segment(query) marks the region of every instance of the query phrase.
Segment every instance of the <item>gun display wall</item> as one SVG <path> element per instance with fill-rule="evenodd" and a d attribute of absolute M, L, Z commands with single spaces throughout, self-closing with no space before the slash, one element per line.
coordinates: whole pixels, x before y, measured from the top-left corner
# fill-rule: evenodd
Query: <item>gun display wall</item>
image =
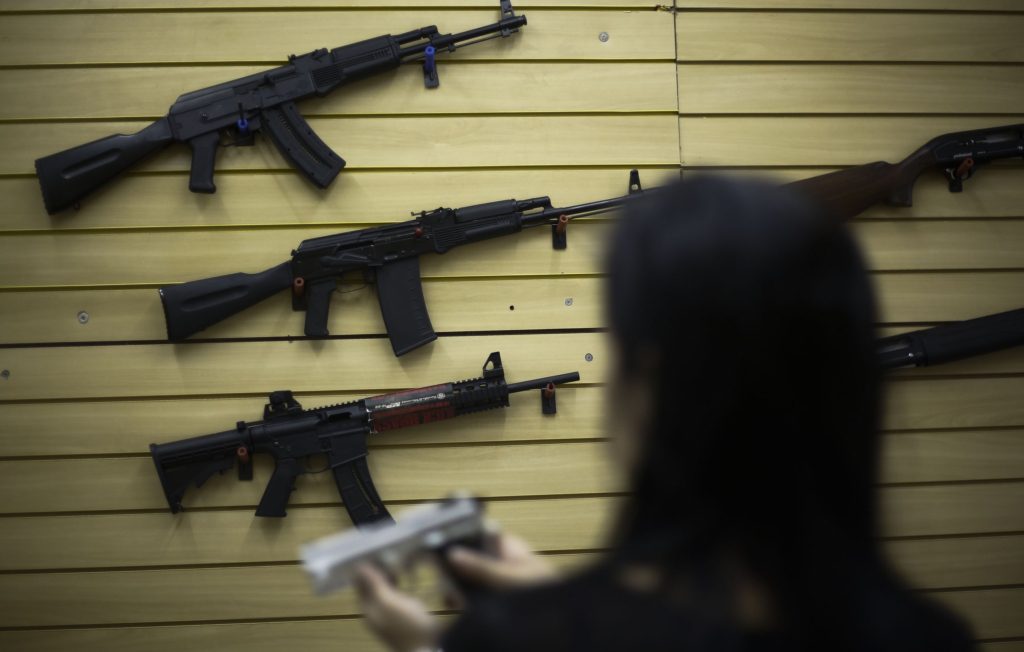
<path fill-rule="evenodd" d="M 612 214 L 588 216 L 569 225 L 566 249 L 556 249 L 550 225 L 421 259 L 422 297 L 437 339 L 395 358 L 374 283 L 354 273 L 334 289 L 323 338 L 306 337 L 304 315 L 284 296 L 267 299 L 180 342 L 170 343 L 159 287 L 280 265 L 299 242 L 367 229 L 390 229 L 435 207 L 469 207 L 501 199 L 549 197 L 558 207 L 628 194 L 631 169 L 638 169 L 645 191 L 678 177 L 707 172 L 764 176 L 800 186 L 880 160 L 898 165 L 938 136 L 973 130 L 1003 146 L 1020 137 L 1024 91 L 1019 44 L 1024 8 L 1004 0 L 841 0 L 678 0 L 674 3 L 524 0 L 514 4 L 520 31 L 450 53 L 436 47 L 439 86 L 431 89 L 425 56 L 296 104 L 322 144 L 345 157 L 317 187 L 292 170 L 295 158 L 261 137 L 240 148 L 241 119 L 253 130 L 256 114 L 222 105 L 227 132 L 216 151 L 216 194 L 189 193 L 193 154 L 177 145 L 145 159 L 93 192 L 43 204 L 35 161 L 109 135 L 136 133 L 166 116 L 174 97 L 287 65 L 284 56 L 437 25 L 439 34 L 456 34 L 509 19 L 497 0 L 409 3 L 364 0 L 250 3 L 248 10 L 222 0 L 141 3 L 17 0 L 0 7 L 0 143 L 0 489 L 6 508 L 0 511 L 0 649 L 277 649 L 300 640 L 309 649 L 377 650 L 360 624 L 353 595 L 316 599 L 298 567 L 298 545 L 350 526 L 330 473 L 298 477 L 285 520 L 253 518 L 272 470 L 257 460 L 249 483 L 216 473 L 172 516 L 148 448 L 259 418 L 270 389 L 289 388 L 305 407 L 343 403 L 472 375 L 490 351 L 501 351 L 513 382 L 578 369 L 581 381 L 558 389 L 558 415 L 543 415 L 534 392 L 512 398 L 512 409 L 373 435 L 365 463 L 388 510 L 439 498 L 460 487 L 477 490 L 492 515 L 566 568 L 591 560 L 622 491 L 607 463 L 602 418 L 607 361 L 601 307 L 601 253 Z M 1024 480 L 1024 353 L 1019 346 L 938 365 L 890 372 L 883 484 L 886 548 L 910 580 L 971 620 L 985 652 L 1003 652 L 1024 641 Z M 902 363 L 920 342 L 900 334 L 1020 309 L 1024 292 L 1024 168 L 1011 149 L 989 165 L 983 154 L 924 166 L 908 207 L 907 192 L 883 192 L 845 216 L 865 249 L 882 304 L 879 332 Z M 419 591 L 441 610 L 432 583 Z"/>

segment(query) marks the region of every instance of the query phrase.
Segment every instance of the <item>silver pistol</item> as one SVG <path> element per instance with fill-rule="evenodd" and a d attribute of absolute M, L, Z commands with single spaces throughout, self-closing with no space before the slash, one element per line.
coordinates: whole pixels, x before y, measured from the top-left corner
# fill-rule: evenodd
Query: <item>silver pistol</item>
<path fill-rule="evenodd" d="M 314 592 L 319 595 L 325 595 L 351 584 L 357 567 L 365 563 L 373 564 L 394 575 L 425 557 L 437 557 L 451 545 L 464 545 L 482 549 L 487 534 L 482 503 L 473 497 L 459 496 L 436 503 L 421 505 L 402 512 L 394 523 L 381 523 L 328 536 L 301 547 L 300 558 L 312 582 Z"/>

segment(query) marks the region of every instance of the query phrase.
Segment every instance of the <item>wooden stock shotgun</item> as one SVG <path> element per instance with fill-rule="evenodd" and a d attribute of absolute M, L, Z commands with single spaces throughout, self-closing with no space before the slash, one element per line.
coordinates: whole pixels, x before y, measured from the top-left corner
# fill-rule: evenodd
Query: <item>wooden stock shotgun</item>
<path fill-rule="evenodd" d="M 787 184 L 791 188 L 821 203 L 836 219 L 845 221 L 859 214 L 874 204 L 882 202 L 890 205 L 908 207 L 912 205 L 912 195 L 914 184 L 921 175 L 930 169 L 940 169 L 947 179 L 950 192 L 957 193 L 962 191 L 964 182 L 972 177 L 978 168 L 995 160 L 1018 157 L 1024 158 L 1024 123 L 1006 126 L 946 134 L 933 139 L 899 163 L 893 164 L 881 161 L 849 168 Z"/>

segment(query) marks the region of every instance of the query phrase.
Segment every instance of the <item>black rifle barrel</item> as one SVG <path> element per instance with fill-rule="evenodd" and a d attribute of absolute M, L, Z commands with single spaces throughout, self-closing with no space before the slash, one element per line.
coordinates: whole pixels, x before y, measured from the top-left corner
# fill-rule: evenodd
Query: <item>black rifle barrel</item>
<path fill-rule="evenodd" d="M 604 213 L 616 208 L 637 197 L 637 195 L 626 195 L 618 197 L 565 207 L 552 207 L 535 213 L 522 216 L 522 227 L 529 227 L 555 223 L 563 215 L 571 217 L 577 217 L 587 215 Z"/>
<path fill-rule="evenodd" d="M 555 385 L 579 381 L 580 377 L 579 372 L 573 372 L 514 383 L 507 384 L 508 393 L 513 393 L 538 389 L 542 389 L 552 384 Z"/>
<path fill-rule="evenodd" d="M 526 16 L 514 16 L 510 18 L 504 18 L 499 22 L 454 34 L 432 36 L 428 42 L 420 43 L 401 48 L 400 57 L 404 60 L 423 54 L 427 47 L 433 47 L 438 50 L 446 50 L 453 46 L 457 48 L 461 42 L 464 46 L 469 44 L 462 42 L 478 39 L 499 33 L 505 30 L 515 30 L 527 24 Z"/>
<path fill-rule="evenodd" d="M 921 367 L 953 361 L 1024 344 L 1024 308 L 1013 310 L 946 325 L 895 335 L 878 340 L 880 364 L 886 369 L 913 366 Z"/>

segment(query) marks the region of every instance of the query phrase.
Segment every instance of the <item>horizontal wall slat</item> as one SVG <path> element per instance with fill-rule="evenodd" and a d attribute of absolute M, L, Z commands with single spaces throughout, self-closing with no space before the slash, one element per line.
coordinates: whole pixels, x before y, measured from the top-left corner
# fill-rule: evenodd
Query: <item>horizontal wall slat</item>
<path fill-rule="evenodd" d="M 9 404 L 0 405 L 0 457 L 122 454 L 147 452 L 149 443 L 171 441 L 230 429 L 238 421 L 260 420 L 266 396 L 248 398 L 49 403 Z M 568 385 L 557 390 L 558 412 L 556 417 L 541 414 L 538 391 L 511 396 L 509 409 L 496 411 L 377 434 L 368 439 L 371 449 L 383 446 L 411 444 L 437 444 L 592 439 L 604 436 L 602 413 L 605 396 L 601 387 L 575 387 Z M 366 394 L 340 394 L 336 395 L 296 396 L 307 409 L 365 398 Z M 505 357 L 506 373 L 510 382 L 526 379 L 515 368 L 516 360 Z M 450 378 L 435 378 L 434 383 L 471 377 L 475 371 L 467 368 L 463 374 Z"/>
<path fill-rule="evenodd" d="M 0 576 L 0 626 L 64 626 L 84 624 L 163 623 L 171 622 L 359 616 L 361 610 L 354 590 L 344 590 L 328 597 L 314 595 L 306 575 L 299 565 L 212 569 L 181 569 L 157 571 L 127 571 Z M 400 588 L 423 600 L 431 610 L 446 609 L 436 573 L 422 564 L 400 580 Z M 597 554 L 548 555 L 548 560 L 564 571 L 594 562 Z"/>
<path fill-rule="evenodd" d="M 1024 424 L 1024 403 L 1018 399 L 1024 395 L 1024 378 L 965 378 L 949 379 L 920 377 L 924 369 L 914 369 L 902 375 L 899 380 L 887 384 L 885 420 L 886 427 L 895 429 L 1003 427 Z"/>
<path fill-rule="evenodd" d="M 745 12 L 688 12 L 676 20 L 678 60 L 721 61 L 821 61 L 1010 62 L 1024 61 L 1019 44 L 1019 35 L 1024 27 L 1024 15 L 849 13 L 842 12 L 808 13 L 749 11 Z"/>
<path fill-rule="evenodd" d="M 465 337 L 445 337 L 396 360 L 386 339 L 240 342 L 121 346 L 100 346 L 8 349 L 0 351 L 0 366 L 11 373 L 0 384 L 0 400 L 142 396 L 158 396 L 263 393 L 270 388 L 289 388 L 299 393 L 315 391 L 340 392 L 421 387 L 452 379 L 478 376 L 481 363 L 490 351 L 501 351 L 504 362 L 516 371 L 510 382 L 578 370 L 584 383 L 600 382 L 606 372 L 605 335 L 595 333 Z M 592 355 L 591 363 L 584 360 L 587 353 Z"/>
<path fill-rule="evenodd" d="M 1024 636 L 1024 620 L 1020 616 L 1020 607 L 1024 602 L 1024 588 L 1006 588 L 985 590 L 944 592 L 935 594 L 935 598 L 968 619 L 978 638 L 996 638 Z"/>
<path fill-rule="evenodd" d="M 344 171 L 327 190 L 319 190 L 292 171 L 256 175 L 222 174 L 217 178 L 218 194 L 213 197 L 188 192 L 185 173 L 169 175 L 128 175 L 84 200 L 80 210 L 46 216 L 36 178 L 0 178 L 0 193 L 7 199 L 0 208 L 0 224 L 4 230 L 73 229 L 136 227 L 276 225 L 291 224 L 393 222 L 407 219 L 410 212 L 443 205 L 456 207 L 511 197 L 550 196 L 554 204 L 563 206 L 624 194 L 629 167 L 613 169 L 553 169 Z M 1024 169 L 1007 164 L 981 169 L 966 185 L 963 193 L 952 196 L 940 170 L 923 174 L 914 188 L 914 207 L 876 206 L 860 217 L 898 219 L 1024 217 Z M 739 177 L 752 176 L 783 183 L 830 172 L 835 168 L 809 169 L 747 170 L 723 169 L 721 173 Z M 640 173 L 645 188 L 663 184 L 677 178 L 677 169 L 643 169 Z M 706 172 L 686 171 L 687 177 Z M 861 162 L 878 157 L 866 156 Z"/>
<path fill-rule="evenodd" d="M 676 0 L 676 7 L 683 10 L 704 9 L 830 9 L 912 11 L 963 11 L 967 12 L 988 11 L 1016 11 L 1020 9 L 1019 0 L 973 0 L 969 3 L 965 3 L 961 0 L 768 0 Z"/>
<path fill-rule="evenodd" d="M 299 392 L 345 392 L 425 386 L 446 379 L 463 377 L 476 368 L 489 351 L 501 350 L 504 359 L 515 366 L 517 378 L 532 378 L 579 369 L 584 384 L 603 381 L 607 368 L 604 334 L 540 334 L 444 337 L 401 358 L 396 362 L 387 339 L 338 339 L 320 340 L 163 344 L 7 349 L 0 351 L 0 367 L 10 372 L 0 383 L 0 401 L 97 398 L 201 396 L 231 394 L 261 394 L 271 387 L 284 387 Z M 1024 346 L 934 367 L 896 371 L 895 379 L 1024 372 Z"/>
<path fill-rule="evenodd" d="M 128 175 L 85 199 L 78 210 L 47 217 L 36 178 L 0 178 L 0 194 L 6 198 L 0 208 L 0 226 L 3 230 L 70 229 L 188 226 L 228 226 L 289 224 L 398 222 L 409 219 L 410 213 L 442 206 L 457 207 L 503 199 L 549 196 L 555 206 L 566 206 L 627 193 L 629 166 L 611 169 L 510 169 L 365 171 L 345 170 L 328 189 L 320 190 L 293 171 L 254 175 L 225 173 L 217 177 L 218 193 L 212 197 L 188 192 L 186 173 L 167 175 Z M 679 176 L 675 163 L 671 169 L 643 169 L 640 173 L 644 187 L 662 184 Z"/>
<path fill-rule="evenodd" d="M 978 649 L 982 652 L 1024 652 L 1024 639 L 1018 640 L 979 643 Z"/>
<path fill-rule="evenodd" d="M 238 231 L 191 231 L 154 233 L 140 232 L 121 232 L 98 234 L 43 234 L 6 237 L 0 241 L 0 283 L 9 287 L 180 282 L 241 271 L 258 272 L 288 260 L 291 252 L 303 240 L 353 229 L 322 228 Z M 470 276 L 505 277 L 596 273 L 604 247 L 606 230 L 601 224 L 579 224 L 570 225 L 567 250 L 553 250 L 550 229 L 543 227 L 458 248 L 444 255 L 425 255 L 421 257 L 421 273 L 426 278 L 453 278 Z M 46 270 L 48 260 L 60 261 L 58 268 Z M 117 252 L 116 262 L 111 261 L 111 252 Z M 1018 228 L 1024 235 L 1024 220 Z"/>
<path fill-rule="evenodd" d="M 456 490 L 469 489 L 484 497 L 496 497 L 606 493 L 621 488 L 613 480 L 607 450 L 602 442 L 577 442 L 521 445 L 379 449 L 368 457 L 372 478 L 382 497 L 392 501 L 438 500 Z M 168 507 L 152 459 L 145 457 L 64 460 L 0 461 L 0 490 L 5 495 L 21 495 L 19 500 L 0 509 L 4 514 L 155 509 Z M 188 490 L 182 504 L 187 508 L 255 507 L 268 484 L 273 465 L 267 455 L 255 455 L 253 482 L 239 482 L 234 471 L 213 477 L 200 488 Z M 338 504 L 342 502 L 330 472 L 299 476 L 289 502 L 290 507 L 307 504 Z M 306 468 L 323 469 L 324 460 L 311 460 Z"/>
<path fill-rule="evenodd" d="M 9 0 L 0 12 L 9 11 L 103 11 L 187 9 L 195 10 L 276 8 L 305 9 L 318 7 L 328 9 L 384 9 L 405 10 L 412 6 L 409 0 L 303 0 L 290 3 L 284 8 L 280 0 Z M 518 0 L 515 4 L 516 9 L 537 8 L 605 8 L 627 8 L 631 7 L 650 8 L 650 0 Z M 491 9 L 495 3 L 491 0 L 416 0 L 415 5 L 420 8 L 448 9 L 453 7 Z M 986 3 L 996 0 L 981 0 Z"/>
<path fill-rule="evenodd" d="M 968 114 L 991 113 L 1017 113 L 1024 102 L 1024 78 L 1021 67 L 1001 65 L 984 66 L 940 65 L 929 66 L 888 64 L 866 65 L 790 64 L 685 64 L 678 67 L 679 109 L 681 113 L 729 114 L 860 113 L 880 114 L 897 113 L 957 113 Z"/>
<path fill-rule="evenodd" d="M 1018 535 L 1009 536 L 921 539 L 887 541 L 884 546 L 895 567 L 912 586 L 923 589 L 937 589 L 1017 584 L 1024 583 L 1024 536 Z"/>
<path fill-rule="evenodd" d="M 443 68 L 443 90 L 424 90 L 421 66 L 407 65 L 394 72 L 355 83 L 324 98 L 303 103 L 300 108 L 305 116 L 366 114 L 407 115 L 446 113 L 636 112 L 674 111 L 677 97 L 670 81 L 675 69 L 671 62 L 602 64 L 554 63 L 543 62 L 487 65 L 454 65 Z M 31 69 L 0 70 L 0 94 L 10 99 L 0 109 L 0 120 L 129 119 L 162 117 L 177 95 L 266 70 L 259 66 L 229 67 L 196 67 L 164 67 L 155 77 L 152 68 L 142 67 Z"/>
<path fill-rule="evenodd" d="M 962 320 L 1024 307 L 1024 272 L 930 272 L 926 274 L 880 273 L 872 275 L 880 307 L 880 320 L 891 323 L 918 323 Z M 0 294 L 0 306 L 4 298 Z"/>
<path fill-rule="evenodd" d="M 978 171 L 964 186 L 963 192 L 954 194 L 949 192 L 948 183 L 942 171 L 938 169 L 921 174 L 913 190 L 913 206 L 905 207 L 880 204 L 866 210 L 858 219 L 884 218 L 915 219 L 948 218 L 979 218 L 1020 217 L 1024 212 L 1024 185 L 1021 181 L 1024 170 L 1020 165 L 999 163 Z M 713 171 L 687 170 L 682 173 L 687 178 L 702 174 L 723 174 L 740 178 L 756 178 L 777 183 L 786 183 L 833 172 L 838 168 L 811 168 L 745 169 L 721 168 Z M 898 161 L 909 152 L 896 153 L 894 149 L 889 160 Z M 860 163 L 878 159 L 878 155 L 862 159 Z"/>
<path fill-rule="evenodd" d="M 98 624 L 179 622 L 245 619 L 276 619 L 359 614 L 358 604 L 352 591 L 345 591 L 327 600 L 312 595 L 305 573 L 297 566 L 278 566 L 0 575 L 0 626 L 37 627 L 59 627 L 85 623 Z M 887 546 L 898 566 L 918 588 L 939 588 L 993 584 L 1024 579 L 1024 538 L 1015 536 L 889 542 Z M 439 608 L 438 590 L 431 573 L 420 571 L 405 585 L 434 608 Z M 560 554 L 547 557 L 561 568 L 592 564 L 597 554 Z"/>
<path fill-rule="evenodd" d="M 600 278 L 557 277 L 508 280 L 493 279 L 426 281 L 423 289 L 435 329 L 441 332 L 497 331 L 557 328 L 598 328 L 604 325 L 601 309 L 603 282 Z M 4 343 L 19 343 L 157 340 L 166 339 L 166 328 L 158 295 L 152 288 L 140 289 L 0 292 L 0 331 Z M 971 318 L 1021 307 L 1024 295 L 1024 272 L 937 272 L 926 274 L 879 273 L 875 275 L 884 321 L 899 323 L 929 323 Z M 203 338 L 272 336 L 285 332 L 296 335 L 302 334 L 304 313 L 293 311 L 288 300 L 269 300 L 202 332 Z M 332 334 L 383 334 L 385 330 L 375 289 L 343 284 L 333 301 L 329 329 Z M 79 316 L 84 310 L 88 320 L 82 324 Z"/>
<path fill-rule="evenodd" d="M 0 238 L 0 287 L 15 288 L 104 285 L 161 284 L 187 281 L 238 272 L 255 273 L 289 260 L 289 252 L 305 239 L 351 230 L 323 228 L 211 231 L 200 230 L 159 233 L 159 247 L 154 244 L 154 233 L 141 232 L 29 234 Z M 1024 269 L 1024 220 L 1000 221 L 925 221 L 903 220 L 896 222 L 871 221 L 855 224 L 852 229 L 866 250 L 868 266 L 881 271 L 1000 269 Z M 421 271 L 424 278 L 505 277 L 576 274 L 595 274 L 602 271 L 608 226 L 596 223 L 579 223 L 569 227 L 569 244 L 567 250 L 552 249 L 549 228 L 539 228 L 462 247 L 445 255 L 426 255 L 421 258 Z"/>
<path fill-rule="evenodd" d="M 381 644 L 358 619 L 310 620 L 296 622 L 283 622 L 82 629 L 64 629 L 0 632 L 0 645 L 27 652 L 63 652 L 68 649 L 102 649 L 111 652 L 134 652 L 140 648 L 156 652 L 176 652 L 184 648 L 200 649 L 216 640 L 218 650 L 245 652 L 270 652 L 290 647 L 313 651 L 338 649 L 383 650 Z M 958 594 L 948 602 L 971 620 L 991 629 L 978 629 L 979 636 L 994 631 L 1015 630 L 1018 597 L 1012 590 L 998 589 L 987 592 Z M 980 647 L 985 652 L 1017 652 L 1020 644 L 1011 643 L 986 643 Z"/>
<path fill-rule="evenodd" d="M 434 329 L 440 332 L 476 332 L 522 330 L 593 328 L 601 326 L 601 280 L 594 278 L 555 277 L 538 279 L 451 281 L 428 281 L 422 286 Z M 5 343 L 158 340 L 166 339 L 167 332 L 159 297 L 154 289 L 132 290 L 94 290 L 59 292 L 0 292 L 0 337 Z M 258 305 L 202 332 L 202 338 L 235 337 L 263 337 L 286 333 L 301 337 L 306 313 L 293 311 L 286 294 Z M 385 328 L 375 286 L 342 285 L 332 300 L 329 330 L 334 335 L 385 334 Z M 83 324 L 78 317 L 85 310 L 89 320 Z"/>
<path fill-rule="evenodd" d="M 823 117 L 804 116 L 681 118 L 682 161 L 685 166 L 831 166 L 858 165 L 878 160 L 900 161 L 937 136 L 952 132 L 1000 126 L 1024 122 L 1024 114 L 1005 117 L 895 117 L 891 116 Z"/>
<path fill-rule="evenodd" d="M 9 570 L 112 568 L 151 566 L 258 563 L 296 560 L 300 544 L 352 526 L 340 504 L 321 507 L 299 507 L 291 509 L 285 519 L 256 518 L 250 509 L 218 511 L 191 511 L 173 515 L 169 513 L 101 514 L 56 516 L 4 517 L 4 537 L 0 538 L 1 568 Z M 547 552 L 595 549 L 601 545 L 608 522 L 620 502 L 620 498 L 574 497 L 537 500 L 507 500 L 488 502 L 486 511 L 510 531 L 519 533 L 538 550 Z"/>
<path fill-rule="evenodd" d="M 399 14 L 387 11 L 336 12 L 327 11 L 102 13 L 22 15 L 7 16 L 0 26 L 0 54 L 5 65 L 208 63 L 250 63 L 283 64 L 289 54 L 301 54 L 320 48 L 332 48 L 384 34 L 396 34 L 435 24 L 444 33 L 457 32 L 496 22 L 498 15 L 496 2 L 491 10 L 445 11 L 442 15 L 430 10 L 406 9 Z M 470 47 L 455 54 L 460 60 L 645 59 L 671 60 L 674 56 L 673 16 L 663 11 L 546 11 L 535 16 L 527 15 L 529 23 L 515 36 Z M 604 43 L 597 37 L 604 30 L 612 36 Z"/>
<path fill-rule="evenodd" d="M 882 481 L 897 483 L 991 480 L 1011 478 L 1024 479 L 1024 429 L 990 431 L 919 432 L 888 435 L 884 440 Z"/>
<path fill-rule="evenodd" d="M 314 652 L 340 649 L 373 652 L 383 652 L 387 650 L 360 620 L 350 619 L 309 621 L 205 625 L 174 625 L 150 627 L 97 628 L 12 631 L 0 632 L 0 646 L 21 652 L 65 652 L 70 649 L 87 650 L 95 649 L 110 652 L 136 652 L 141 649 L 153 652 L 179 652 L 183 649 L 203 650 L 212 645 L 225 652 L 278 652 L 282 649 L 295 648 Z"/>
<path fill-rule="evenodd" d="M 369 460 L 375 483 L 385 499 L 399 501 L 438 499 L 455 489 L 470 487 L 481 495 L 495 497 L 606 493 L 621 489 L 609 464 L 609 452 L 601 441 L 539 444 L 394 448 L 375 449 Z M 21 494 L 19 501 L 11 501 L 0 511 L 5 514 L 160 509 L 167 505 L 150 457 L 137 457 L 0 461 L 0 491 L 5 495 Z M 1024 478 L 1024 442 L 1020 431 L 971 433 L 925 433 L 887 437 L 884 482 L 919 482 L 995 478 Z M 266 455 L 257 455 L 253 482 L 239 482 L 233 472 L 212 478 L 200 490 L 188 490 L 183 504 L 188 508 L 248 507 L 258 503 L 274 466 Z M 340 500 L 330 474 L 317 474 L 299 477 L 290 505 L 335 503 Z M 480 429 L 488 426 L 484 416 L 471 419 Z M 322 460 L 309 461 L 308 469 L 322 468 Z M 516 410 L 536 409 L 528 400 Z M 194 433 L 180 433 L 172 438 L 181 439 Z"/>
<path fill-rule="evenodd" d="M 979 484 L 904 486 L 882 489 L 883 533 L 887 536 L 932 536 L 1008 532 L 1020 532 L 1024 527 L 1024 481 Z"/>
<path fill-rule="evenodd" d="M 4 517 L 5 536 L 0 540 L 4 570 L 108 568 L 295 561 L 299 544 L 349 526 L 349 522 L 341 505 L 317 507 L 293 507 L 284 520 L 256 518 L 250 509 L 150 513 Z M 885 519 L 884 535 L 904 537 L 1014 532 L 1024 531 L 1024 482 L 985 484 L 887 487 L 881 490 Z M 489 502 L 488 511 L 509 531 L 520 533 L 541 551 L 573 551 L 599 548 L 604 541 L 603 534 L 621 499 L 592 496 L 532 500 L 512 499 Z"/>
<path fill-rule="evenodd" d="M 386 117 L 318 118 L 308 122 L 314 131 L 354 168 L 502 167 L 507 166 L 602 165 L 634 166 L 678 163 L 675 118 L 669 115 L 591 116 L 535 116 Z M 116 133 L 138 131 L 146 123 L 88 122 L 48 124 L 0 124 L 0 140 L 9 146 L 0 152 L 0 174 L 34 174 L 34 159 Z M 267 138 L 259 138 L 255 147 L 231 147 L 219 149 L 216 170 L 284 170 L 290 167 Z M 133 170 L 187 170 L 191 162 L 189 148 L 180 145 L 171 147 L 148 159 Z M 229 201 L 229 197 L 214 195 L 207 202 Z"/>
<path fill-rule="evenodd" d="M 1009 377 L 912 380 L 888 384 L 887 427 L 925 431 L 887 437 L 887 446 L 906 455 L 934 457 L 939 463 L 916 468 L 904 465 L 902 476 L 915 472 L 917 478 L 929 481 L 964 479 L 963 468 L 976 472 L 985 464 L 984 478 L 1020 477 L 1018 427 L 1024 425 L 1024 407 L 1018 399 L 1024 392 L 1024 378 Z M 197 398 L 183 399 L 7 404 L 0 405 L 0 457 L 98 455 L 145 453 L 149 444 L 222 431 L 239 420 L 252 421 L 261 418 L 265 396 L 241 398 Z M 414 444 L 508 442 L 603 438 L 605 434 L 603 418 L 605 389 L 597 387 L 567 387 L 560 389 L 558 418 L 547 417 L 534 408 L 535 394 L 513 396 L 511 409 L 372 436 L 370 447 Z M 296 397 L 308 408 L 364 398 L 366 394 L 300 395 Z M 959 450 L 976 435 L 982 447 L 951 461 L 946 444 Z M 505 358 L 508 377 L 511 381 L 525 379 L 516 367 L 517 359 Z M 937 428 L 1011 428 L 1012 430 L 935 432 Z M 1003 440 L 1007 447 L 1000 455 L 989 443 Z M 906 448 L 923 439 L 929 447 Z M 469 368 L 459 378 L 473 374 Z"/>

